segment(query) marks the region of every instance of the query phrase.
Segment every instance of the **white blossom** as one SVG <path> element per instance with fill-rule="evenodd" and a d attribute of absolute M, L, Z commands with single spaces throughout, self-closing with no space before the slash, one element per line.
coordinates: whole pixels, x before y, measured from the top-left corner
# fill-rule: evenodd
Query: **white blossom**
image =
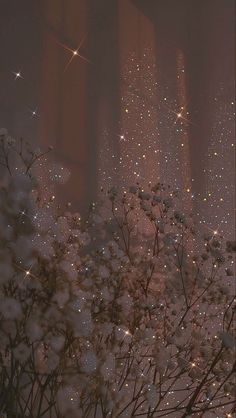
<path fill-rule="evenodd" d="M 7 319 L 20 319 L 22 315 L 22 309 L 21 305 L 16 299 L 7 297 L 3 299 L 0 299 L 0 311 L 4 318 Z"/>
<path fill-rule="evenodd" d="M 84 373 L 91 374 L 95 372 L 97 368 L 97 357 L 95 353 L 91 350 L 87 350 L 89 351 L 84 352 L 81 357 L 80 359 L 81 369 Z"/>
<path fill-rule="evenodd" d="M 13 350 L 14 356 L 20 363 L 25 363 L 30 355 L 30 349 L 27 345 L 22 342 Z"/>

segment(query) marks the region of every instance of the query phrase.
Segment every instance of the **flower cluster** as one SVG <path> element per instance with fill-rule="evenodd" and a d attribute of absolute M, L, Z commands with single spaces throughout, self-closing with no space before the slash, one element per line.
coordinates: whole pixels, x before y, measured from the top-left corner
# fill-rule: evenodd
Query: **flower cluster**
<path fill-rule="evenodd" d="M 159 183 L 145 191 L 138 184 L 125 191 L 110 189 L 101 204 L 93 207 L 87 219 L 83 220 L 78 213 L 72 213 L 54 205 L 54 199 L 45 199 L 35 165 L 44 153 L 31 153 L 22 141 L 18 150 L 14 141 L 9 139 L 6 132 L 0 131 L 1 149 L 1 162 L 8 171 L 0 191 L 0 410 L 7 417 L 32 417 L 80 418 L 121 417 L 210 417 L 213 410 L 223 416 L 233 413 L 235 394 L 235 300 L 232 283 L 235 243 L 212 233 L 202 236 L 196 232 L 192 218 L 182 211 L 180 193 Z M 12 152 L 18 157 L 13 169 L 10 164 Z"/>

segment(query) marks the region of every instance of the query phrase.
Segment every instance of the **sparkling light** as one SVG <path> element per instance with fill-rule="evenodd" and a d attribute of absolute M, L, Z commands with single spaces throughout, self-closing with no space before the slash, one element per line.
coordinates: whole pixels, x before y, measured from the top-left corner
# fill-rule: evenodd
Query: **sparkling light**
<path fill-rule="evenodd" d="M 21 71 L 17 71 L 19 72 L 11 72 L 14 74 L 15 78 L 15 80 L 19 79 L 23 79 L 23 77 L 21 73 Z"/>
<path fill-rule="evenodd" d="M 57 42 L 58 44 L 66 50 L 69 51 L 72 55 L 65 68 L 64 71 L 66 71 L 72 62 L 75 57 L 81 58 L 82 60 L 86 61 L 86 62 L 91 64 L 91 61 L 83 55 L 80 52 L 80 51 L 85 40 L 85 36 L 81 41 L 76 49 L 73 49 L 71 48 L 67 45 L 60 42 Z"/>
<path fill-rule="evenodd" d="M 31 118 L 35 118 L 40 116 L 39 115 L 36 107 L 34 110 L 30 110 L 31 116 Z"/>

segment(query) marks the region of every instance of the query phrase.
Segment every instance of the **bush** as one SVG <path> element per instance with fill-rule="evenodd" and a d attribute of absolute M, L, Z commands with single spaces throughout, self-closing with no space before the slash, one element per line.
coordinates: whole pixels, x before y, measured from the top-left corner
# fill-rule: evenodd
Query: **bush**
<path fill-rule="evenodd" d="M 203 237 L 196 233 L 192 218 L 182 211 L 179 193 L 159 183 L 145 191 L 138 184 L 125 191 L 109 190 L 100 205 L 92 205 L 88 218 L 83 221 L 78 213 L 72 213 L 59 207 L 52 196 L 45 195 L 37 166 L 44 161 L 45 153 L 31 151 L 29 146 L 22 141 L 18 144 L 8 137 L 7 132 L 0 131 L 1 162 L 7 172 L 0 191 L 0 394 L 0 411 L 7 417 L 58 417 L 149 417 L 210 417 L 212 412 L 227 414 L 233 413 L 235 394 L 235 341 L 234 330 L 235 300 L 231 283 L 234 244 L 211 232 Z"/>

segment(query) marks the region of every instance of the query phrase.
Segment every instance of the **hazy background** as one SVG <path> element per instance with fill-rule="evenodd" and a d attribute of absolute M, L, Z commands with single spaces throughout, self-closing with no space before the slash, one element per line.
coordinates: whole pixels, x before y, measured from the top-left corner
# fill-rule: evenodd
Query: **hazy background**
<path fill-rule="evenodd" d="M 192 122 L 181 126 L 188 145 L 181 164 L 187 168 L 182 175 L 177 172 L 174 177 L 182 186 L 184 177 L 188 176 L 194 194 L 200 198 L 193 204 L 196 212 L 203 211 L 212 222 L 212 210 L 216 216 L 215 224 L 227 216 L 227 229 L 233 229 L 234 215 L 234 124 L 233 120 L 234 104 L 234 0 L 228 0 L 65 0 L 0 0 L 0 49 L 1 53 L 0 76 L 0 126 L 7 128 L 13 136 L 23 137 L 44 147 L 52 144 L 55 149 L 53 158 L 69 168 L 72 177 L 62 193 L 64 199 L 69 200 L 82 209 L 92 199 L 96 198 L 102 171 L 114 178 L 130 179 L 129 168 L 124 158 L 131 144 L 119 142 L 119 135 L 140 131 L 141 125 L 137 127 L 141 106 L 148 107 L 148 91 L 144 80 L 152 84 L 149 91 L 154 91 L 154 81 L 158 82 L 158 91 L 152 97 L 157 113 L 150 107 L 152 123 L 159 123 L 161 119 L 165 120 L 165 112 L 170 112 L 162 128 L 158 128 L 162 138 L 155 147 L 158 151 L 155 157 L 149 141 L 150 159 L 140 169 L 143 177 L 152 179 L 154 166 L 158 167 L 158 177 L 163 174 L 163 154 L 168 151 L 170 160 L 169 172 L 175 172 L 175 160 L 180 158 L 179 144 L 171 145 L 178 137 L 171 129 L 178 109 L 183 104 Z M 139 101 L 134 101 L 133 112 L 127 112 L 123 104 L 129 102 L 131 92 L 138 88 L 127 77 L 131 68 L 133 79 L 137 80 L 133 62 L 140 64 L 138 87 Z M 150 136 L 150 123 L 142 124 L 142 156 L 147 150 L 146 137 Z M 136 138 L 132 138 L 133 162 L 140 160 Z M 64 71 L 68 62 L 81 42 L 81 57 L 76 57 Z M 212 196 L 202 207 L 204 196 L 212 189 Z M 151 70 L 144 55 L 147 50 L 153 66 Z M 184 66 L 184 78 L 180 78 L 180 58 Z M 23 78 L 15 80 L 14 72 L 22 72 Z M 168 107 L 162 107 L 165 94 L 168 98 Z M 214 177 L 223 170 L 223 178 Z M 223 194 L 225 200 L 219 204 Z M 119 166 L 114 173 L 114 165 Z M 217 160 L 212 157 L 217 153 Z M 166 141 L 167 135 L 171 142 Z"/>

